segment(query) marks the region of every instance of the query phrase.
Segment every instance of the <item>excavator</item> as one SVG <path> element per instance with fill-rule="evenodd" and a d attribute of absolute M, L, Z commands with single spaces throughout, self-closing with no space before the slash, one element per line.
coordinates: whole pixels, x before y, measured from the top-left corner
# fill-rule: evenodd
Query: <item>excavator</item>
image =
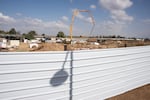
<path fill-rule="evenodd" d="M 73 33 L 73 26 L 75 18 L 80 12 L 84 12 L 88 13 L 89 17 L 91 18 L 92 28 L 90 32 L 91 35 L 95 26 L 95 22 L 94 18 L 91 13 L 91 11 L 87 10 L 79 10 L 77 9 L 73 11 L 72 20 L 71 19 L 70 30 L 70 40 L 71 42 L 69 43 L 72 43 Z"/>

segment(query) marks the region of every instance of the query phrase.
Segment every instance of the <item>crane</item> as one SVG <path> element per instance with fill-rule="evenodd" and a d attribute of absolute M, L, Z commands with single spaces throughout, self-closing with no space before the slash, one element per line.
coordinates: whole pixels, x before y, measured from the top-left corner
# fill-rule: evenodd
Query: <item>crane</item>
<path fill-rule="evenodd" d="M 93 31 L 95 24 L 94 18 L 89 10 L 77 10 L 77 9 L 73 11 L 72 20 L 71 19 L 70 30 L 70 41 L 72 42 L 73 29 L 73 25 L 75 17 L 76 16 L 80 13 L 78 12 L 87 12 L 89 15 L 91 19 L 91 21 L 93 25 L 93 26 L 90 33 L 90 35 Z"/>

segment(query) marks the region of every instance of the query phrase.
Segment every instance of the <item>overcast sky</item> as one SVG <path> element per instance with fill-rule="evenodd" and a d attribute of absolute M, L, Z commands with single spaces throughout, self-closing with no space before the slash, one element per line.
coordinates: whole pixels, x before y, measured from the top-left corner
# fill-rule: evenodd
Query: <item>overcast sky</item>
<path fill-rule="evenodd" d="M 56 36 L 57 35 L 58 31 L 62 31 L 67 35 L 69 35 L 69 29 L 71 21 L 73 10 L 77 9 L 84 10 L 89 10 L 91 11 L 95 21 L 95 27 L 93 32 L 91 35 L 119 35 L 129 37 L 146 37 L 150 38 L 150 0 L 0 0 L 0 30 L 4 30 L 7 31 L 13 28 L 22 33 L 27 32 L 31 31 L 29 30 L 34 30 L 38 33 L 42 34 L 43 33 Z M 92 25 L 89 14 L 83 13 L 79 13 L 77 17 L 75 19 L 73 30 L 73 35 L 90 35 L 90 32 Z"/>

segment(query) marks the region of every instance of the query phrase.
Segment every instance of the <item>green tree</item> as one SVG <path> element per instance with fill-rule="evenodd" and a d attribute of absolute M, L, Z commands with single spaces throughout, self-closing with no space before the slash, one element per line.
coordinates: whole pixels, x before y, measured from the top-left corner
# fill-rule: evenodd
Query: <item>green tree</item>
<path fill-rule="evenodd" d="M 23 37 L 29 40 L 34 39 L 35 39 L 35 35 L 37 35 L 36 31 L 31 31 L 26 34 L 24 32 Z"/>
<path fill-rule="evenodd" d="M 36 31 L 33 31 L 33 30 L 28 33 L 28 34 L 37 35 Z"/>
<path fill-rule="evenodd" d="M 5 34 L 7 33 L 3 30 L 0 30 L 0 34 Z"/>
<path fill-rule="evenodd" d="M 12 34 L 17 34 L 16 30 L 14 29 L 16 28 L 11 28 L 13 29 L 9 29 L 11 30 L 7 33 Z"/>
<path fill-rule="evenodd" d="M 60 31 L 59 31 L 57 35 L 57 37 L 61 37 L 64 38 L 65 36 L 64 32 Z"/>

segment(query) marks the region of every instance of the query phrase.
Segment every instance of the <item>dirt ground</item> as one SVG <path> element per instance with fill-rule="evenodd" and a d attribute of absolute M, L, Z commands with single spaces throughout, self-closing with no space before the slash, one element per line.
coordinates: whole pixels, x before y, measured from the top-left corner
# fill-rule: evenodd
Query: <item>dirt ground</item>
<path fill-rule="evenodd" d="M 135 89 L 122 94 L 112 97 L 108 99 L 105 100 L 150 100 L 150 84 L 143 86 Z"/>
<path fill-rule="evenodd" d="M 96 45 L 92 43 L 78 43 L 74 44 L 70 45 L 72 44 L 55 43 L 40 43 L 38 48 L 29 48 L 29 44 L 25 43 L 20 43 L 20 46 L 17 48 L 11 48 L 7 50 L 0 50 L 2 51 L 6 51 L 10 52 L 8 51 L 17 52 L 26 52 L 41 51 L 64 51 L 65 49 L 65 44 L 66 46 L 66 50 L 83 50 L 96 49 L 111 48 L 119 48 L 124 47 L 139 46 L 150 45 L 150 41 L 139 41 L 135 40 L 131 41 L 132 40 L 126 41 L 116 41 L 108 40 L 106 41 L 100 42 L 99 45 Z"/>

